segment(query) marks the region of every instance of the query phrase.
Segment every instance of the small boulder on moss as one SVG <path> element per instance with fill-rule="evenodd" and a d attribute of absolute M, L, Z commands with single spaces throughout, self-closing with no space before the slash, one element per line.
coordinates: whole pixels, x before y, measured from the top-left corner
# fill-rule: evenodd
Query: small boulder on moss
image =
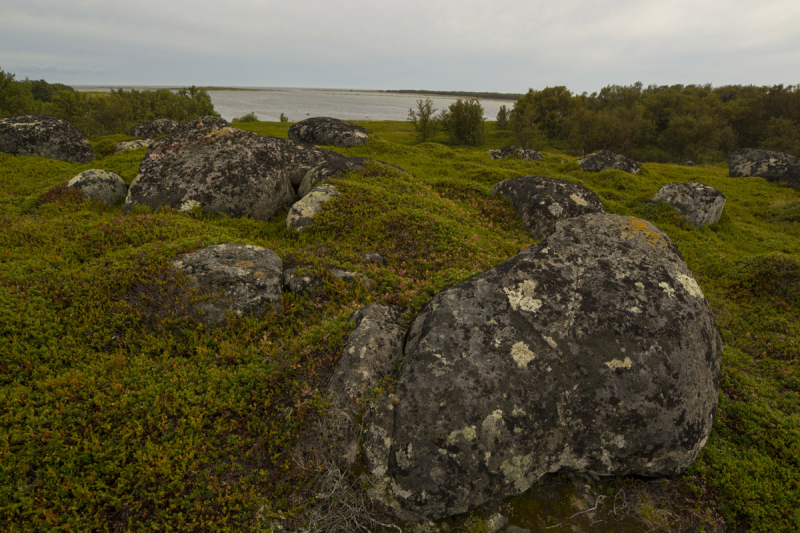
<path fill-rule="evenodd" d="M 109 171 L 97 169 L 91 169 L 77 175 L 68 181 L 67 186 L 74 189 L 82 190 L 87 199 L 92 199 L 100 201 L 110 206 L 123 202 L 127 194 L 127 186 L 121 177 L 114 173 Z"/>

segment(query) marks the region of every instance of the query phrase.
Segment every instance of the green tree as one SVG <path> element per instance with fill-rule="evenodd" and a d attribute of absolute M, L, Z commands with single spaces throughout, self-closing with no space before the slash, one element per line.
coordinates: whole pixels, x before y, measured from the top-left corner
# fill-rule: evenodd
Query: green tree
<path fill-rule="evenodd" d="M 452 141 L 456 143 L 477 146 L 483 143 L 485 139 L 485 126 L 484 111 L 478 99 L 474 98 L 470 98 L 465 100 L 459 99 L 454 103 L 450 105 L 448 110 L 444 117 L 446 128 L 450 135 Z"/>
<path fill-rule="evenodd" d="M 429 97 L 424 100 L 420 99 L 416 101 L 417 105 L 417 109 L 409 108 L 408 118 L 413 124 L 415 130 L 420 141 L 425 142 L 433 138 L 438 132 L 440 128 L 440 123 L 435 115 L 436 109 L 433 105 L 433 102 Z"/>
<path fill-rule="evenodd" d="M 787 118 L 771 118 L 767 124 L 765 136 L 764 140 L 760 143 L 760 147 L 764 149 L 787 153 L 796 156 L 800 156 L 800 126 Z"/>
<path fill-rule="evenodd" d="M 0 69 L 0 116 L 36 113 L 40 112 L 40 106 L 35 100 L 32 94 L 29 81 L 21 82 L 16 81 L 14 73 L 7 73 Z"/>
<path fill-rule="evenodd" d="M 502 105 L 500 108 L 496 117 L 496 129 L 503 131 L 508 129 L 509 125 L 509 118 L 510 112 L 506 106 Z"/>
<path fill-rule="evenodd" d="M 528 149 L 532 148 L 537 139 L 542 136 L 541 132 L 536 122 L 536 114 L 533 106 L 528 106 L 517 108 L 515 105 L 515 109 L 511 111 L 509 122 L 510 128 L 516 140 L 521 147 Z"/>

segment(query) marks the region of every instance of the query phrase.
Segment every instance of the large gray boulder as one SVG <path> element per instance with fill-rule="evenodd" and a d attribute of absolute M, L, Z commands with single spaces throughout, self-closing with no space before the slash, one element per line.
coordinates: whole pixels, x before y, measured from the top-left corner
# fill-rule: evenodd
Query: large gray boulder
<path fill-rule="evenodd" d="M 509 158 L 514 158 L 526 161 L 539 161 L 543 159 L 543 156 L 538 152 L 531 149 L 527 149 L 517 146 L 507 146 L 496 150 L 490 150 L 490 156 L 492 160 L 495 160 Z"/>
<path fill-rule="evenodd" d="M 279 312 L 281 308 L 283 262 L 272 250 L 250 245 L 221 244 L 207 247 L 192 253 L 184 255 L 173 261 L 172 267 L 184 273 L 193 287 L 197 288 L 200 294 L 209 298 L 199 306 L 205 313 L 203 321 L 212 324 L 222 322 L 228 313 L 238 316 L 249 315 L 257 316 L 265 312 Z"/>
<path fill-rule="evenodd" d="M 286 224 L 286 228 L 293 228 L 300 231 L 313 225 L 315 216 L 322 210 L 322 205 L 339 195 L 339 193 L 335 186 L 328 184 L 323 184 L 318 186 L 308 194 L 292 205 L 287 215 Z"/>
<path fill-rule="evenodd" d="M 540 176 L 520 176 L 499 182 L 492 188 L 492 195 L 501 195 L 509 200 L 525 226 L 531 233 L 534 238 L 543 238 L 553 232 L 558 221 L 590 213 L 605 213 L 602 202 L 595 193 L 579 185 L 567 181 Z"/>
<path fill-rule="evenodd" d="M 694 461 L 710 434 L 717 407 L 722 345 L 712 314 L 700 288 L 671 240 L 648 222 L 636 218 L 602 214 L 589 214 L 559 222 L 555 233 L 503 263 L 437 295 L 418 315 L 409 332 L 394 394 L 376 412 L 365 439 L 364 461 L 379 483 L 372 495 L 405 520 L 436 519 L 465 512 L 481 504 L 523 493 L 544 474 L 565 471 L 587 471 L 602 475 L 672 476 L 681 473 Z"/>
<path fill-rule="evenodd" d="M 605 150 L 588 155 L 578 160 L 578 164 L 581 170 L 588 172 L 598 172 L 611 169 L 621 170 L 628 173 L 638 174 L 642 166 L 637 162 L 624 156 Z"/>
<path fill-rule="evenodd" d="M 734 177 L 762 177 L 772 181 L 792 181 L 791 174 L 797 175 L 797 170 L 800 166 L 800 159 L 791 155 L 779 152 L 745 148 L 733 152 L 729 157 L 729 176 Z M 794 185 L 800 185 L 795 181 Z"/>
<path fill-rule="evenodd" d="M 178 123 L 176 121 L 169 119 L 158 119 L 141 123 L 131 128 L 131 135 L 137 137 L 152 138 L 172 133 L 178 127 Z"/>
<path fill-rule="evenodd" d="M 335 152 L 307 144 L 296 142 L 291 140 L 272 137 L 268 137 L 271 141 L 280 145 L 283 155 L 284 167 L 287 177 L 294 189 L 298 189 L 301 185 L 305 176 L 311 169 L 328 162 L 336 161 L 346 158 Z"/>
<path fill-rule="evenodd" d="M 127 193 L 127 186 L 121 177 L 113 172 L 97 169 L 91 169 L 77 175 L 68 181 L 67 186 L 73 188 L 82 190 L 86 198 L 100 201 L 112 206 L 119 202 L 124 201 Z"/>
<path fill-rule="evenodd" d="M 91 144 L 79 130 L 66 120 L 48 115 L 14 115 L 16 116 L 0 117 L 0 152 L 28 156 L 37 156 L 79 163 L 87 163 L 93 161 L 95 157 Z"/>
<path fill-rule="evenodd" d="M 190 211 L 197 206 L 210 213 L 218 213 L 233 217 L 248 216 L 263 220 L 269 219 L 278 211 L 292 203 L 294 193 L 287 177 L 284 159 L 283 144 L 271 138 L 229 127 L 209 127 L 199 119 L 192 124 L 185 123 L 173 134 L 152 144 L 142 162 L 137 176 L 130 186 L 125 206 L 129 209 L 136 205 L 145 205 L 154 208 L 165 206 L 182 211 Z"/>
<path fill-rule="evenodd" d="M 650 202 L 665 202 L 670 204 L 695 227 L 700 228 L 705 225 L 716 223 L 721 217 L 726 200 L 724 196 L 718 189 L 698 183 L 669 183 L 660 188 Z"/>
<path fill-rule="evenodd" d="M 307 144 L 326 145 L 341 147 L 347 147 L 364 144 L 369 140 L 370 131 L 362 127 L 345 122 L 341 120 L 329 117 L 312 117 L 292 125 L 287 132 L 290 140 Z"/>
<path fill-rule="evenodd" d="M 379 380 L 390 375 L 402 356 L 407 327 L 402 324 L 402 317 L 405 310 L 395 306 L 383 304 L 372 304 L 355 312 L 349 320 L 356 325 L 349 337 L 341 357 L 328 385 L 328 391 L 341 402 L 365 393 L 378 384 Z"/>

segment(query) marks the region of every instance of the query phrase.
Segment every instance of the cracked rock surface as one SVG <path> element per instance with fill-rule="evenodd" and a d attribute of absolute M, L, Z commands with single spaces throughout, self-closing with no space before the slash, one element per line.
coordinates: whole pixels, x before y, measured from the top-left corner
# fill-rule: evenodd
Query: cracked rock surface
<path fill-rule="evenodd" d="M 250 245 L 220 244 L 204 248 L 195 252 L 178 257 L 172 264 L 173 268 L 181 271 L 187 276 L 192 286 L 196 287 L 201 295 L 209 296 L 208 300 L 198 307 L 205 312 L 203 320 L 210 324 L 222 322 L 228 312 L 238 316 L 247 315 L 259 315 L 265 312 L 279 312 L 281 308 L 283 262 L 272 250 Z"/>
<path fill-rule="evenodd" d="M 419 314 L 409 331 L 394 396 L 384 401 L 376 411 L 365 438 L 364 461 L 378 482 L 371 494 L 397 516 L 405 520 L 436 519 L 462 513 L 487 502 L 523 493 L 544 474 L 562 471 L 587 471 L 602 475 L 672 476 L 680 473 L 694 461 L 709 436 L 717 408 L 722 343 L 705 297 L 672 241 L 654 226 L 638 218 L 601 214 L 589 214 L 559 222 L 553 234 L 505 262 L 437 295 Z"/>
<path fill-rule="evenodd" d="M 624 156 L 605 150 L 578 159 L 578 164 L 581 170 L 588 172 L 598 172 L 611 169 L 621 170 L 628 173 L 638 174 L 642 166 L 637 162 Z"/>
<path fill-rule="evenodd" d="M 0 152 L 28 156 L 48 157 L 54 159 L 79 163 L 87 163 L 95 160 L 95 156 L 91 144 L 77 128 L 66 120 L 48 115 L 14 115 L 16 116 L 0 117 Z"/>
<path fill-rule="evenodd" d="M 543 159 L 543 156 L 538 152 L 531 149 L 527 149 L 517 146 L 509 146 L 490 151 L 491 157 L 492 160 L 503 159 L 511 157 L 527 161 L 538 161 Z"/>
<path fill-rule="evenodd" d="M 596 194 L 581 186 L 567 181 L 540 176 L 520 176 L 499 182 L 492 188 L 492 195 L 499 194 L 509 200 L 525 226 L 535 239 L 543 238 L 553 232 L 557 221 L 590 213 L 605 213 L 602 203 Z"/>
<path fill-rule="evenodd" d="M 169 119 L 158 119 L 141 123 L 131 128 L 131 135 L 137 137 L 152 138 L 174 132 L 178 125 L 176 121 Z"/>
<path fill-rule="evenodd" d="M 308 144 L 323 145 L 330 145 L 340 147 L 347 147 L 364 144 L 369 140 L 370 131 L 360 126 L 354 125 L 341 120 L 329 117 L 312 117 L 299 122 L 291 126 L 288 131 L 288 136 L 291 140 Z"/>
<path fill-rule="evenodd" d="M 91 169 L 77 175 L 68 181 L 67 186 L 73 188 L 80 189 L 88 199 L 95 199 L 103 202 L 110 206 L 112 206 L 125 199 L 127 192 L 127 187 L 122 178 L 113 172 L 96 169 Z"/>
<path fill-rule="evenodd" d="M 705 225 L 716 223 L 721 217 L 726 200 L 724 196 L 718 189 L 698 183 L 670 183 L 661 187 L 650 202 L 665 202 L 670 204 L 695 227 L 700 228 Z"/>

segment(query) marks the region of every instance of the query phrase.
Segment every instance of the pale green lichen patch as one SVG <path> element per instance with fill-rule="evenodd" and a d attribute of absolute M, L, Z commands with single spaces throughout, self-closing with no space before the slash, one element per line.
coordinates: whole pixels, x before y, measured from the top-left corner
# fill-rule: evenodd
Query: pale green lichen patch
<path fill-rule="evenodd" d="M 535 355 L 524 342 L 518 342 L 511 347 L 511 356 L 520 368 L 526 368 L 529 363 L 535 359 Z"/>
<path fill-rule="evenodd" d="M 525 280 L 518 285 L 516 290 L 507 288 L 502 289 L 506 293 L 509 303 L 513 310 L 522 310 L 532 312 L 536 312 L 542 305 L 542 301 L 534 297 L 537 284 L 531 280 Z"/>
<path fill-rule="evenodd" d="M 192 211 L 196 207 L 202 207 L 200 203 L 196 200 L 189 200 L 182 203 L 179 208 L 179 211 L 184 212 L 188 212 Z"/>
<path fill-rule="evenodd" d="M 582 197 L 577 194 L 572 194 L 571 196 L 570 194 L 570 199 L 578 205 L 584 207 L 588 205 L 588 202 Z"/>
<path fill-rule="evenodd" d="M 501 470 L 509 482 L 513 483 L 515 489 L 521 492 L 529 488 L 531 482 L 526 478 L 534 463 L 533 454 L 521 456 L 514 456 L 511 460 L 504 461 L 501 465 Z"/>
<path fill-rule="evenodd" d="M 680 273 L 678 273 L 675 277 L 684 289 L 692 296 L 698 298 L 704 298 L 704 295 L 701 289 L 693 277 Z"/>
<path fill-rule="evenodd" d="M 463 429 L 451 432 L 446 441 L 447 446 L 454 446 L 460 437 L 468 441 L 474 441 L 477 437 L 476 426 L 470 426 Z"/>
<path fill-rule="evenodd" d="M 667 294 L 668 297 L 673 298 L 675 297 L 675 292 L 673 288 L 666 282 L 660 282 L 659 285 L 663 290 L 665 294 Z"/>
<path fill-rule="evenodd" d="M 628 356 L 623 360 L 614 359 L 604 363 L 607 367 L 613 370 L 624 368 L 626 369 L 630 369 L 632 365 L 632 361 Z"/>

